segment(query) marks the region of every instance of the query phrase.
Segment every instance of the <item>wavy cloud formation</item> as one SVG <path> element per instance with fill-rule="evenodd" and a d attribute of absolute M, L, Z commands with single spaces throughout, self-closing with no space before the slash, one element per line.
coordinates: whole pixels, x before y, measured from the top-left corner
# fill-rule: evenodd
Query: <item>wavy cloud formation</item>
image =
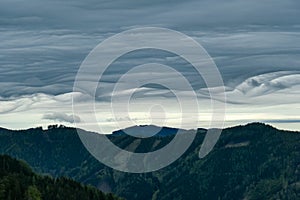
<path fill-rule="evenodd" d="M 240 0 L 228 1 L 214 0 L 210 1 L 200 0 L 177 1 L 155 0 L 150 2 L 121 0 L 113 1 L 101 0 L 47 1 L 29 0 L 25 1 L 1 0 L 0 6 L 0 116 L 1 126 L 13 128 L 23 128 L 51 123 L 55 120 L 71 124 L 75 122 L 80 123 L 79 117 L 72 121 L 72 96 L 85 107 L 88 97 L 73 93 L 73 83 L 81 62 L 96 45 L 110 36 L 133 27 L 156 26 L 169 28 L 184 32 L 202 44 L 215 61 L 224 79 L 228 105 L 228 125 L 250 121 L 280 120 L 283 127 L 284 120 L 297 119 L 299 107 L 299 94 L 300 46 L 299 1 L 289 0 L 244 1 Z M 192 68 L 176 55 L 161 52 L 141 51 L 126 55 L 116 60 L 102 78 L 96 98 L 96 105 L 105 110 L 109 107 L 110 96 L 115 83 L 129 68 L 141 64 L 153 62 L 172 66 L 186 76 L 197 93 L 201 103 L 201 109 L 208 113 L 210 101 L 206 86 L 202 79 L 196 75 Z M 156 85 L 148 85 L 137 90 L 135 95 L 137 102 L 150 103 L 157 99 L 165 105 L 170 105 L 170 110 L 175 109 L 174 95 L 164 88 Z M 170 74 L 160 74 L 166 83 L 174 83 L 180 93 L 185 94 L 188 102 L 191 97 L 176 82 L 176 78 Z M 108 133 L 112 128 L 111 121 L 113 117 L 105 114 L 98 118 L 107 126 Z M 137 121 L 147 122 L 146 117 L 135 111 L 133 118 Z M 132 81 L 140 76 L 148 77 L 149 73 L 131 74 Z M 129 87 L 128 91 L 121 92 L 115 95 L 120 98 L 136 88 Z M 176 116 L 172 115 L 169 122 L 171 126 L 176 126 Z M 87 81 L 96 75 L 92 72 L 86 74 Z M 208 114 L 201 120 L 206 121 L 210 118 Z M 113 45 L 109 51 L 114 51 Z M 122 119 L 127 116 L 118 116 Z M 213 88 L 217 92 L 219 88 Z"/>
<path fill-rule="evenodd" d="M 298 129 L 299 108 L 300 90 L 299 74 L 289 71 L 283 71 L 281 72 L 269 73 L 251 77 L 240 84 L 235 88 L 226 87 L 226 91 L 227 101 L 226 126 L 249 122 L 258 121 L 274 124 L 278 127 L 289 129 Z M 85 112 L 85 108 L 92 103 L 84 94 L 78 93 L 68 93 L 57 96 L 41 94 L 26 96 L 19 98 L 2 99 L 0 102 L 1 113 L 0 120 L 5 127 L 13 128 L 14 127 L 20 128 L 53 124 L 53 121 L 65 123 L 71 126 L 75 123 L 79 128 L 82 121 L 79 116 L 75 116 L 67 113 L 72 113 L 72 95 L 74 100 L 82 109 L 82 115 L 87 116 L 91 114 Z M 130 115 L 127 113 L 118 113 L 115 117 L 111 112 L 111 105 L 109 101 L 95 101 L 95 112 L 99 124 L 103 127 L 104 133 L 110 133 L 115 130 L 128 127 L 122 122 L 130 119 L 133 123 L 140 124 L 150 124 L 155 122 L 155 125 L 162 126 L 178 127 L 181 118 L 179 105 L 174 96 L 170 95 L 168 90 L 160 89 L 142 88 L 134 94 L 128 105 L 121 101 L 115 103 L 114 109 L 122 108 L 129 105 Z M 193 107 L 185 111 L 190 113 L 189 123 L 183 125 L 185 129 L 195 128 L 196 121 L 200 121 L 201 127 L 208 127 L 211 116 L 210 99 L 207 89 L 200 89 L 198 92 L 198 99 L 200 115 L 199 118 L 193 118 L 197 109 Z M 153 105 L 161 105 L 163 110 L 150 111 Z M 124 93 L 116 93 L 116 98 L 123 99 Z M 190 98 L 187 94 L 184 102 L 189 104 Z M 153 122 L 152 116 L 157 117 Z M 118 126 L 115 120 L 120 123 Z M 218 92 L 217 87 L 214 92 Z M 50 108 L 53 112 L 49 113 Z"/>

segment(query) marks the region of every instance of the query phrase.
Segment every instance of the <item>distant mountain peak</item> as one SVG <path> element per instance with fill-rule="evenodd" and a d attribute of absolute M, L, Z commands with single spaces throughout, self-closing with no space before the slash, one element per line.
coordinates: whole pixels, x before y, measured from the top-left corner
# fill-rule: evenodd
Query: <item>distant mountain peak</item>
<path fill-rule="evenodd" d="M 154 125 L 138 125 L 136 126 L 129 127 L 121 130 L 114 131 L 112 134 L 114 136 L 118 135 L 122 135 L 126 134 L 135 137 L 145 138 L 154 136 L 165 136 L 174 135 L 178 132 L 185 131 L 187 130 L 174 128 L 168 127 L 161 127 Z"/>

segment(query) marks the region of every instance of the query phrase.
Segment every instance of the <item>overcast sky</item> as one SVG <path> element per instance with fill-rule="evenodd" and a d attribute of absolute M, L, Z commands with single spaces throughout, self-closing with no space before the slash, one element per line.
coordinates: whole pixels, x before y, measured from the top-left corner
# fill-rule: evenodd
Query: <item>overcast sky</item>
<path fill-rule="evenodd" d="M 300 130 L 299 102 L 300 76 L 300 2 L 296 0 L 254 0 L 250 1 L 236 0 L 225 1 L 221 0 L 153 1 L 138 1 L 120 0 L 114 1 L 84 0 L 1 0 L 0 6 L 0 126 L 15 129 L 58 123 L 69 125 L 82 122 L 80 115 L 73 118 L 72 101 L 74 79 L 81 63 L 93 48 L 105 39 L 122 31 L 133 28 L 150 26 L 167 28 L 179 31 L 193 38 L 203 46 L 215 62 L 222 75 L 226 90 L 227 101 L 226 126 L 230 126 L 248 122 L 259 121 L 270 123 L 280 128 Z M 106 133 L 116 128 L 111 124 L 113 120 L 111 115 L 100 110 L 109 106 L 109 100 L 114 84 L 127 68 L 150 61 L 169 65 L 178 68 L 187 64 L 175 55 L 165 52 L 143 51 L 129 54 L 117 60 L 103 78 L 102 90 L 98 92 L 96 99 L 99 112 L 98 121 L 106 127 Z M 178 115 L 175 97 L 165 88 L 153 85 L 137 90 L 137 103 L 152 104 L 156 98 L 165 105 L 167 119 L 163 124 L 159 124 L 160 120 L 149 121 L 150 114 L 136 105 L 131 117 L 137 124 L 154 123 L 158 125 L 177 126 Z M 183 73 L 192 81 L 191 85 L 196 89 L 203 115 L 200 121 L 203 127 L 207 127 L 210 115 L 206 104 L 211 103 L 202 78 L 197 79 L 192 68 L 185 67 Z M 176 82 L 171 74 L 165 74 L 168 82 Z M 192 119 L 186 128 L 193 128 L 194 121 Z M 81 94 L 75 94 L 77 99 L 84 98 Z M 119 116 L 118 120 L 122 121 L 126 116 Z M 82 106 L 88 103 L 83 101 Z"/>

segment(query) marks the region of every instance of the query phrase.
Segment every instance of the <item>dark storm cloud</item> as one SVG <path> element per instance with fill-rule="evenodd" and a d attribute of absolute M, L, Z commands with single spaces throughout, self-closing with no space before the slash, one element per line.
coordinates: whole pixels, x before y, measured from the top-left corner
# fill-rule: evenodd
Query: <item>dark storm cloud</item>
<path fill-rule="evenodd" d="M 300 3 L 294 0 L 278 1 L 280 0 L 252 1 L 233 0 L 235 1 L 206 0 L 198 1 L 194 0 L 184 1 L 131 1 L 98 1 L 94 0 L 80 1 L 46 1 L 30 0 L 26 1 L 4 0 L 0 3 L 0 92 L 0 96 L 5 98 L 40 93 L 55 95 L 71 92 L 75 76 L 80 64 L 87 54 L 100 42 L 109 36 L 122 30 L 137 26 L 158 26 L 174 28 L 193 37 L 203 45 L 214 59 L 218 66 L 223 76 L 225 84 L 232 90 L 249 78 L 262 74 L 283 71 L 299 70 L 300 63 L 298 58 L 300 53 L 299 24 L 298 25 Z M 150 61 L 144 54 L 117 62 L 115 68 L 103 78 L 108 89 L 101 94 L 103 98 L 109 96 L 112 83 L 125 71 L 119 66 L 130 65 L 141 62 L 136 60 Z M 287 88 L 288 84 L 275 83 L 268 86 L 271 88 Z M 174 59 L 178 66 L 182 64 L 177 58 L 168 56 L 167 58 L 156 59 L 160 62 L 169 59 Z M 190 75 L 191 80 L 195 80 L 194 73 L 187 67 L 185 74 Z M 195 81 L 197 89 L 204 88 L 203 82 Z M 247 85 L 254 88 L 259 86 L 253 79 L 251 84 Z M 170 82 L 175 80 L 170 77 Z"/>
<path fill-rule="evenodd" d="M 284 1 L 276 0 L 269 0 L 261 1 L 257 0 L 249 1 L 237 0 L 229 1 L 215 0 L 209 1 L 205 0 L 171 1 L 163 1 L 159 0 L 151 1 L 131 1 L 127 0 L 109 1 L 105 0 L 99 1 L 93 0 L 79 1 L 81 0 L 69 1 L 60 1 L 56 0 L 50 1 L 29 0 L 27 1 L 3 0 L 0 7 L 1 19 L 2 24 L 7 25 L 20 25 L 37 28 L 42 27 L 64 27 L 81 29 L 84 28 L 94 28 L 117 29 L 121 27 L 152 24 L 162 24 L 166 26 L 195 30 L 197 26 L 225 27 L 230 26 L 250 25 L 254 24 L 261 25 L 293 25 L 298 24 L 299 14 L 299 2 L 296 0 L 288 0 Z"/>

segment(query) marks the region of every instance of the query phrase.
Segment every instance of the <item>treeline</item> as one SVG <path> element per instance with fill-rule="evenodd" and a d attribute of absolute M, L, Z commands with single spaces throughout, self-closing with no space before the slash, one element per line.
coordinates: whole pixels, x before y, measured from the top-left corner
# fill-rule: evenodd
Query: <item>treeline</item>
<path fill-rule="evenodd" d="M 68 178 L 63 177 L 59 178 L 53 178 L 49 176 L 42 176 L 35 173 L 30 168 L 25 162 L 14 159 L 6 155 L 0 155 L 0 199 L 3 200 L 111 200 L 120 199 L 115 196 L 111 194 L 105 194 L 95 188 L 95 187 L 83 185 Z"/>

